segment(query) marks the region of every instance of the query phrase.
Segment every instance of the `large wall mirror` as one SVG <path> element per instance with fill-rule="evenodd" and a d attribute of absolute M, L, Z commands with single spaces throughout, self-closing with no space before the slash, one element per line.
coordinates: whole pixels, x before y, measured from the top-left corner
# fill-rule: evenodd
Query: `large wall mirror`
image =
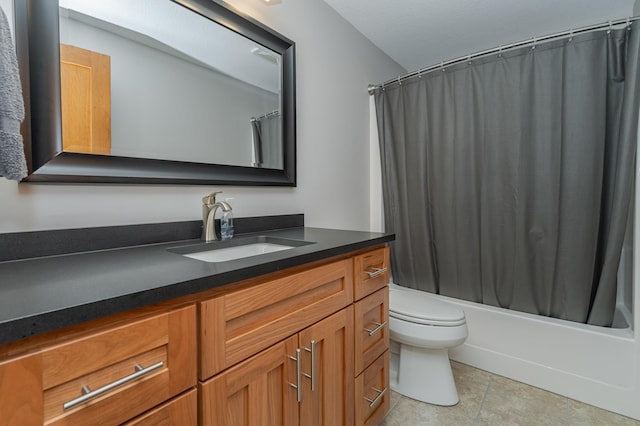
<path fill-rule="evenodd" d="M 22 127 L 30 175 L 24 180 L 38 182 L 96 182 L 296 186 L 295 69 L 295 47 L 293 42 L 262 25 L 213 0 L 15 0 L 16 40 L 27 113 Z"/>

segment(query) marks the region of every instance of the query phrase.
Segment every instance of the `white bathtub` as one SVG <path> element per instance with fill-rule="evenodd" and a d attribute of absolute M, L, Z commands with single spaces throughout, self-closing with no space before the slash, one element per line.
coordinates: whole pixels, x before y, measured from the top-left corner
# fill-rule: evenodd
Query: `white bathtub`
<path fill-rule="evenodd" d="M 455 304 L 464 310 L 469 330 L 469 336 L 464 345 L 449 351 L 451 359 L 624 415 L 640 419 L 639 387 L 637 370 L 640 356 L 632 328 L 615 329 L 592 326 L 499 308 L 436 295 L 443 300 Z"/>

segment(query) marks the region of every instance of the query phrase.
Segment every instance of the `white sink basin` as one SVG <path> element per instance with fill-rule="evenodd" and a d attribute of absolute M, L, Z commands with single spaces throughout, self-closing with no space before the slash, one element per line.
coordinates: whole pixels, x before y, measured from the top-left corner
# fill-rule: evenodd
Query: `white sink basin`
<path fill-rule="evenodd" d="M 183 256 L 207 262 L 223 262 L 248 257 L 295 248 L 293 246 L 270 243 L 253 243 L 244 245 L 215 249 L 187 254 L 183 254 Z"/>
<path fill-rule="evenodd" d="M 168 248 L 167 250 L 173 253 L 201 261 L 213 263 L 224 262 L 276 252 L 313 244 L 313 242 L 268 236 L 248 236 L 246 237 L 236 238 L 229 240 L 195 244 L 184 246 Z"/>

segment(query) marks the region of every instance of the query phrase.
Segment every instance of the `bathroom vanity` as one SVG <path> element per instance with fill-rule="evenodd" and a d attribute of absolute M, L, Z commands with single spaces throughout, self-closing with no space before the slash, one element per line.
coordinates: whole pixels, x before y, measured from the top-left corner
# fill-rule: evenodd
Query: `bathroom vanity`
<path fill-rule="evenodd" d="M 241 233 L 241 220 L 234 220 L 237 236 L 229 241 L 201 243 L 201 223 L 139 226 L 0 235 L 0 425 L 82 424 L 271 425 L 377 425 L 389 409 L 388 248 L 394 235 L 307 228 L 293 220 L 296 225 L 255 226 L 261 218 Z M 130 1 L 96 12 L 92 2 L 77 2 L 81 8 L 57 1 L 20 0 L 15 2 L 16 45 L 25 97 L 26 119 L 22 128 L 29 157 L 29 181 L 144 184 L 215 184 L 250 186 L 296 186 L 296 117 L 295 42 L 217 1 L 198 0 L 150 1 L 143 27 L 124 27 L 118 16 L 139 16 L 124 9 Z M 92 103 L 76 110 L 62 107 L 69 96 L 65 49 L 60 42 L 111 58 L 111 117 L 104 116 L 100 132 L 111 144 L 95 156 L 67 142 L 77 139 L 60 131 L 74 123 L 87 127 L 84 118 Z M 205 240 L 214 233 L 215 201 L 211 200 L 212 211 L 205 223 Z M 141 87 L 173 87 L 174 91 L 159 91 L 133 96 Z M 252 131 L 271 116 L 275 131 Z M 142 31 L 148 27 L 175 32 L 176 37 Z M 132 76 L 142 76 L 153 84 L 142 85 Z M 210 54 L 215 44 L 218 40 L 222 51 Z M 147 125 L 140 110 L 153 119 Z M 206 40 L 205 49 L 199 49 L 198 40 Z M 135 126 L 124 120 L 135 116 Z M 133 128 L 151 132 L 132 133 Z"/>
<path fill-rule="evenodd" d="M 385 244 L 393 239 L 393 235 L 295 227 L 258 233 L 263 237 L 303 241 L 309 243 L 277 252 L 223 262 L 204 262 L 178 253 L 186 247 L 202 245 L 196 240 L 162 243 L 37 258 L 0 262 L 0 298 L 2 306 L 0 358 L 0 425 L 79 424 L 177 424 L 184 425 L 287 424 L 378 425 L 389 409 L 388 250 Z M 238 235 L 235 244 L 256 235 Z"/>

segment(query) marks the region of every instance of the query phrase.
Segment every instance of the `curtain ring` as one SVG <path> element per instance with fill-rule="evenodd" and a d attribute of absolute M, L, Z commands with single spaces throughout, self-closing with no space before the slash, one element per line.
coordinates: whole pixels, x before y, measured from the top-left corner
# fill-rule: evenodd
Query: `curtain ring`
<path fill-rule="evenodd" d="M 400 75 L 397 79 L 398 85 L 401 86 L 402 84 Z"/>
<path fill-rule="evenodd" d="M 532 45 L 531 50 L 535 50 L 536 48 L 537 41 L 536 37 L 533 37 L 532 40 Z"/>
<path fill-rule="evenodd" d="M 626 27 L 627 31 L 630 31 L 631 29 L 631 21 L 629 15 L 626 20 Z"/>
<path fill-rule="evenodd" d="M 501 46 L 499 46 L 498 51 L 498 58 L 502 58 L 502 54 L 503 56 L 502 51 L 503 47 Z"/>
<path fill-rule="evenodd" d="M 612 21 L 610 20 L 608 21 L 609 25 L 607 32 L 607 35 L 610 35 L 612 31 Z"/>
<path fill-rule="evenodd" d="M 468 59 L 467 57 L 468 63 L 467 61 L 468 65 L 470 65 L 472 64 L 472 59 L 471 61 L 472 55 L 468 55 Z"/>
<path fill-rule="evenodd" d="M 570 29 L 569 33 L 569 37 L 568 42 L 571 42 L 573 39 L 573 29 Z"/>
<path fill-rule="evenodd" d="M 421 75 L 422 70 L 418 70 L 418 78 L 421 79 L 422 79 L 422 73 Z"/>
<path fill-rule="evenodd" d="M 442 61 L 441 64 L 441 71 L 444 72 L 445 72 L 444 63 L 444 61 Z"/>

